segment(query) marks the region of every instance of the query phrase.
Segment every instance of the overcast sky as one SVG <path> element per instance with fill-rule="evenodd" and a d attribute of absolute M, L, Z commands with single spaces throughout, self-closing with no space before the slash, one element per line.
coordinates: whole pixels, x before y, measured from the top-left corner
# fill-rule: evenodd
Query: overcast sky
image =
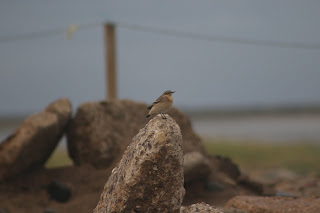
<path fill-rule="evenodd" d="M 117 54 L 119 98 L 126 98 L 151 103 L 164 91 L 168 89 L 177 91 L 174 95 L 176 106 L 185 108 L 198 107 L 214 107 L 273 106 L 287 104 L 301 104 L 320 103 L 320 49 L 271 47 L 242 44 L 216 42 L 165 35 L 152 32 L 144 32 L 119 26 L 117 30 Z M 222 1 L 151 1 L 147 0 L 143 1 L 55 1 L 31 0 L 27 1 L 0 1 L 0 39 L 12 35 L 19 35 L 56 29 L 66 28 L 72 24 L 82 25 L 111 21 L 212 36 L 282 42 L 320 43 L 320 1 L 270 0 L 266 1 L 246 0 Z M 50 102 L 60 97 L 69 97 L 75 107 L 84 102 L 102 100 L 105 96 L 105 82 L 103 36 L 102 25 L 96 25 L 89 29 L 75 31 L 70 41 L 63 33 L 42 38 L 0 42 L 0 114 L 27 113 L 39 111 Z"/>

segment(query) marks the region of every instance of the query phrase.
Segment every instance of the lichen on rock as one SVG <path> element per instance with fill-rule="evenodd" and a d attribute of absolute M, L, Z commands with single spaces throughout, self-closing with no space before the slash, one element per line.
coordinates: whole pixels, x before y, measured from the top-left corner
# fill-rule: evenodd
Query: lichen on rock
<path fill-rule="evenodd" d="M 94 211 L 95 213 L 116 212 L 179 212 L 185 192 L 183 185 L 184 181 L 183 174 L 183 156 L 181 131 L 177 123 L 170 117 L 166 120 L 162 119 L 161 116 L 156 116 L 143 128 L 139 132 L 128 146 L 119 163 L 113 170 L 111 175 L 105 186 L 99 202 Z"/>

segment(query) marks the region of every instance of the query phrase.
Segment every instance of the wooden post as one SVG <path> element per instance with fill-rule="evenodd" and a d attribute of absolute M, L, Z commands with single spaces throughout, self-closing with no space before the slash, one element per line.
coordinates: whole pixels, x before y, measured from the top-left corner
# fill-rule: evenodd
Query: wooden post
<path fill-rule="evenodd" d="M 110 23 L 106 23 L 104 26 L 104 40 L 105 46 L 106 76 L 106 89 L 107 99 L 116 99 L 117 97 L 117 86 L 116 65 L 116 46 L 115 29 L 115 25 Z"/>

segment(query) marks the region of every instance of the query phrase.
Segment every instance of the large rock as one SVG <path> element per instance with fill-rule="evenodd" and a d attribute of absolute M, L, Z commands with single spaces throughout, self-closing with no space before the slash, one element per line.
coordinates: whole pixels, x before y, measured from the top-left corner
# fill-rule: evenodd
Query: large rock
<path fill-rule="evenodd" d="M 170 116 L 167 120 L 162 119 L 161 116 L 156 116 L 135 136 L 125 151 L 119 164 L 114 168 L 110 177 L 105 186 L 99 202 L 93 213 L 118 212 L 162 212 L 179 212 L 185 191 L 183 185 L 183 161 L 182 138 L 179 126 Z"/>
<path fill-rule="evenodd" d="M 180 212 L 183 213 L 223 213 L 222 211 L 208 204 L 201 202 L 203 203 L 199 203 L 193 204 L 187 207 L 181 207 L 181 208 Z"/>
<path fill-rule="evenodd" d="M 216 171 L 221 171 L 225 174 L 226 174 L 231 178 L 234 180 L 237 180 L 241 175 L 240 169 L 239 168 L 230 158 L 217 155 L 218 156 L 210 156 L 211 164 L 213 168 L 212 169 Z"/>
<path fill-rule="evenodd" d="M 60 99 L 50 104 L 43 112 L 41 112 L 33 115 L 26 119 L 17 130 L 0 144 L 0 180 L 20 173 L 34 167 L 42 165 L 47 160 L 59 141 L 69 120 L 70 120 L 72 109 L 70 101 L 67 99 Z"/>
<path fill-rule="evenodd" d="M 210 163 L 209 159 L 204 156 L 199 152 L 189 152 L 184 155 L 184 181 L 186 182 L 190 182 L 194 180 L 199 180 L 204 179 L 209 176 L 211 172 Z"/>
<path fill-rule="evenodd" d="M 300 198 L 294 199 L 296 198 L 273 197 L 269 197 L 247 196 L 237 196 L 227 202 L 226 207 L 236 208 L 240 209 L 245 210 L 249 213 L 282 213 L 286 212 L 295 213 L 314 213 L 319 212 L 320 208 L 320 198 Z"/>
<path fill-rule="evenodd" d="M 149 120 L 145 118 L 148 112 L 146 104 L 127 100 L 114 100 L 110 101 L 94 102 L 85 103 L 78 107 L 76 114 L 69 126 L 67 135 L 68 141 L 68 146 L 69 154 L 76 164 L 80 165 L 88 163 L 93 165 L 98 168 L 104 168 L 109 166 L 114 162 L 118 162 L 125 149 L 132 138 Z M 193 151 L 197 151 L 201 153 L 205 153 L 205 149 L 199 138 L 192 129 L 190 121 L 187 116 L 182 113 L 178 110 L 174 108 L 170 110 L 169 114 L 179 125 L 181 129 L 183 140 L 183 148 L 185 153 Z"/>

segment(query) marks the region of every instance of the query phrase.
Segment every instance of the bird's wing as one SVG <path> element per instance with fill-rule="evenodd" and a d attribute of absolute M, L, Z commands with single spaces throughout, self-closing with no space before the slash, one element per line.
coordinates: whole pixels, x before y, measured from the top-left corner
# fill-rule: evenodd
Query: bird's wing
<path fill-rule="evenodd" d="M 149 110 L 156 104 L 160 102 L 164 99 L 164 96 L 160 96 L 157 100 L 153 102 L 153 104 L 148 107 Z"/>

